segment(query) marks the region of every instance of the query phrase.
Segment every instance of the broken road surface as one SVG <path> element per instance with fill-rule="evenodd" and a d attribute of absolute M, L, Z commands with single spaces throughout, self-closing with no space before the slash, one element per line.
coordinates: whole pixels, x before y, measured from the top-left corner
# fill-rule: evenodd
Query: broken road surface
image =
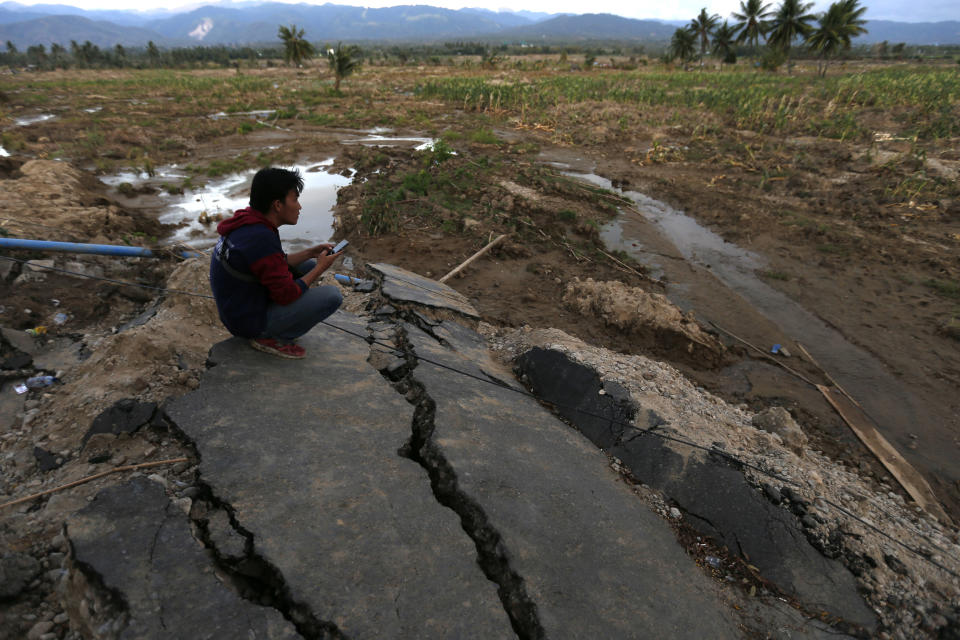
<path fill-rule="evenodd" d="M 214 345 L 200 388 L 165 407 L 172 425 L 195 450 L 206 511 L 193 505 L 194 534 L 208 548 L 209 567 L 199 569 L 196 554 L 183 556 L 188 568 L 151 561 L 150 572 L 166 572 L 143 598 L 128 557 L 104 552 L 111 533 L 133 514 L 121 494 L 99 498 L 66 525 L 79 567 L 112 596 L 122 628 L 155 629 L 173 613 L 166 606 L 187 606 L 177 599 L 178 581 L 212 573 L 248 601 L 231 604 L 266 631 L 256 637 L 283 637 L 292 632 L 276 620 L 277 609 L 304 638 L 543 638 L 742 637 L 728 594 L 693 563 L 666 522 L 650 510 L 589 440 L 546 410 L 488 355 L 482 337 L 458 321 L 433 319 L 423 310 L 444 306 L 441 295 L 414 302 L 403 298 L 394 279 L 392 292 L 369 319 L 340 311 L 300 340 L 308 357 L 300 362 L 273 358 L 234 338 Z M 133 518 L 143 537 L 165 529 L 185 531 L 190 521 L 175 508 L 152 503 L 150 514 Z M 196 637 L 219 637 L 200 621 Z M 414 296 L 423 297 L 422 283 L 407 279 Z M 469 318 L 459 299 L 454 314 Z M 149 539 L 136 548 L 160 549 Z M 126 485 L 126 492 L 146 490 L 138 485 Z M 381 269 L 384 280 L 400 273 Z"/>

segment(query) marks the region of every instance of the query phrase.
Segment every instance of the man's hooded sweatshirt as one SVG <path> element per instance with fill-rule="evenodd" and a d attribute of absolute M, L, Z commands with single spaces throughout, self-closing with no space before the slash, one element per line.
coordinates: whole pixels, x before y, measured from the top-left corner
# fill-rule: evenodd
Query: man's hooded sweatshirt
<path fill-rule="evenodd" d="M 282 250 L 278 229 L 259 211 L 249 207 L 238 211 L 230 218 L 218 223 L 217 230 L 221 237 L 218 242 L 217 253 L 220 257 L 211 259 L 210 281 L 221 321 L 232 334 L 249 338 L 259 337 L 265 328 L 267 306 L 271 301 L 285 306 L 298 299 L 309 288 L 301 279 L 296 278 L 288 265 L 286 255 Z M 225 260 L 234 271 L 253 279 L 249 281 L 232 274 L 219 261 Z"/>

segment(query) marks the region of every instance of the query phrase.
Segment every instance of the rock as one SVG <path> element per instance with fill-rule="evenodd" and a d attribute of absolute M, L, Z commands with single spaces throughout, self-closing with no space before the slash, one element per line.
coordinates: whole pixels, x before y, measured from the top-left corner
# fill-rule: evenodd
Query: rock
<path fill-rule="evenodd" d="M 81 448 L 85 447 L 88 440 L 96 434 L 111 433 L 116 435 L 122 433 L 133 433 L 143 426 L 149 423 L 156 410 L 156 403 L 149 402 L 145 403 L 131 398 L 127 398 L 119 401 L 96 417 L 82 440 Z"/>
<path fill-rule="evenodd" d="M 21 273 L 14 281 L 14 285 L 19 285 L 31 282 L 40 282 L 45 280 L 49 271 L 48 267 L 54 267 L 54 260 L 49 259 L 47 260 L 35 260 L 24 263 L 22 269 Z"/>
<path fill-rule="evenodd" d="M 51 453 L 40 447 L 34 446 L 33 453 L 37 463 L 37 466 L 41 472 L 47 472 L 59 468 L 63 463 L 63 459 Z"/>
<path fill-rule="evenodd" d="M 54 624 L 52 621 L 40 621 L 31 628 L 27 634 L 27 640 L 40 640 L 41 637 L 53 628 Z"/>
<path fill-rule="evenodd" d="M 803 456 L 803 449 L 807 442 L 807 438 L 800 427 L 793 419 L 787 410 L 781 407 L 772 407 L 755 415 L 751 421 L 754 426 L 765 431 L 779 435 L 787 447 L 799 456 Z"/>
<path fill-rule="evenodd" d="M 14 552 L 0 557 L 0 600 L 9 599 L 18 596 L 34 577 L 40 573 L 41 566 L 34 558 L 28 555 Z"/>
<path fill-rule="evenodd" d="M 782 498 L 781 493 L 777 488 L 766 482 L 763 486 L 764 493 L 769 500 L 773 503 L 778 505 L 782 502 Z"/>
<path fill-rule="evenodd" d="M 209 515 L 207 526 L 210 538 L 218 554 L 222 557 L 232 560 L 239 560 L 245 556 L 247 539 L 238 532 L 231 524 L 227 512 L 222 509 L 218 509 Z"/>

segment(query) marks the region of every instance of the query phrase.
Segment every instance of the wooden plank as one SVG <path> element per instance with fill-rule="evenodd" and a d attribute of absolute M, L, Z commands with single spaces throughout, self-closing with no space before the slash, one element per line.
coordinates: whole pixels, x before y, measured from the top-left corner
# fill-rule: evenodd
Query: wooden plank
<path fill-rule="evenodd" d="M 816 387 L 841 416 L 860 440 L 878 459 L 917 504 L 944 524 L 953 525 L 952 521 L 946 513 L 929 485 L 919 472 L 903 458 L 901 454 L 877 431 L 869 417 L 840 390 L 817 384 Z"/>

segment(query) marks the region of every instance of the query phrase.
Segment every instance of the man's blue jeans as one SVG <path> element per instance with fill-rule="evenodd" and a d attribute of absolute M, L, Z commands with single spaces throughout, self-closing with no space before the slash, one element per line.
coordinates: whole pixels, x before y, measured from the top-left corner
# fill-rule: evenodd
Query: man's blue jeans
<path fill-rule="evenodd" d="M 338 287 L 331 285 L 325 285 L 320 287 L 310 288 L 295 301 L 288 305 L 280 305 L 273 302 L 269 303 L 266 313 L 266 324 L 260 338 L 275 338 L 285 341 L 291 341 L 309 332 L 314 326 L 334 313 L 342 303 L 342 296 Z M 307 260 L 299 265 L 293 270 L 299 275 L 303 275 L 312 269 L 317 263 L 313 260 Z"/>

